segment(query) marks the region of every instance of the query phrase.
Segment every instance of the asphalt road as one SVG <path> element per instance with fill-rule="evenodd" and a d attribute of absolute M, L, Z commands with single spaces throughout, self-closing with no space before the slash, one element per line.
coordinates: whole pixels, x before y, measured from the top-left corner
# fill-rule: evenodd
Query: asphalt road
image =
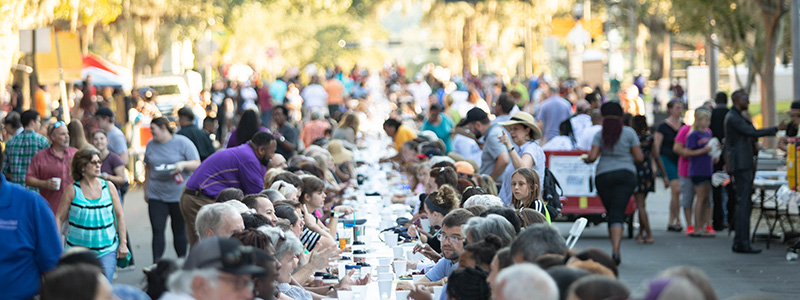
<path fill-rule="evenodd" d="M 800 299 L 800 261 L 787 262 L 785 258 L 786 247 L 779 242 L 773 241 L 771 249 L 767 250 L 763 241 L 757 241 L 753 247 L 764 248 L 764 252 L 756 255 L 735 254 L 730 251 L 733 237 L 724 232 L 719 232 L 717 238 L 690 238 L 681 233 L 666 232 L 668 192 L 659 188 L 656 193 L 650 195 L 647 200 L 647 205 L 654 231 L 655 243 L 650 245 L 640 245 L 631 239 L 623 239 L 621 250 L 622 263 L 619 267 L 621 280 L 633 291 L 642 290 L 646 283 L 660 272 L 670 267 L 683 265 L 694 266 L 707 273 L 721 300 L 743 295 L 759 295 L 764 297 L 758 299 Z M 136 270 L 119 272 L 116 282 L 140 286 L 144 286 L 144 276 L 141 269 L 152 264 L 151 243 L 151 229 L 146 205 L 141 189 L 131 190 L 126 196 L 125 205 L 126 220 L 136 261 Z M 580 249 L 594 247 L 610 252 L 610 243 L 608 239 L 605 224 L 594 226 L 589 225 L 577 243 L 576 248 Z M 166 257 L 176 257 L 172 244 L 171 234 L 168 228 Z M 565 236 L 571 225 L 566 223 L 555 223 Z"/>

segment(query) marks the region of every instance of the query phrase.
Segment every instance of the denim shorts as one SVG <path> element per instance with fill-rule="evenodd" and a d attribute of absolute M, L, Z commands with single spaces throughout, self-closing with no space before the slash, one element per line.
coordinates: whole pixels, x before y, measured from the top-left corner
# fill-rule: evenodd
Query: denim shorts
<path fill-rule="evenodd" d="M 695 195 L 694 188 L 695 184 L 691 177 L 679 177 L 680 189 L 680 202 L 681 206 L 685 209 L 692 209 L 693 204 Z M 707 201 L 708 206 L 711 207 L 713 201 Z M 709 189 L 709 198 L 713 190 L 714 189 Z"/>
<path fill-rule="evenodd" d="M 692 176 L 690 177 L 693 184 L 695 186 L 703 185 L 703 184 L 711 182 L 711 176 Z"/>

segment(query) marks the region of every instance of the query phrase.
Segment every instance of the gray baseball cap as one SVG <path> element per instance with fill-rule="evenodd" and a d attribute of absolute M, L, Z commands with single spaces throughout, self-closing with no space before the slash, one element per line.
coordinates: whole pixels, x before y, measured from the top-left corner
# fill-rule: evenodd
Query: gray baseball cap
<path fill-rule="evenodd" d="M 226 273 L 241 275 L 245 274 L 260 275 L 267 271 L 263 268 L 256 266 L 257 256 L 255 247 L 243 246 L 240 241 L 230 238 L 222 238 L 215 236 L 201 240 L 193 246 L 184 263 L 183 269 L 188 270 L 208 268 L 213 268 Z"/>

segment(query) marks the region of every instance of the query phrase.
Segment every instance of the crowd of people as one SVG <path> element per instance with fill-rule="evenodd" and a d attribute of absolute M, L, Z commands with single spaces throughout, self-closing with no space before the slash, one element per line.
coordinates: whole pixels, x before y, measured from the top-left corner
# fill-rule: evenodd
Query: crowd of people
<path fill-rule="evenodd" d="M 776 128 L 755 130 L 746 114 L 748 101 L 744 92 L 733 93 L 733 108 L 728 112 L 721 95 L 714 110 L 697 109 L 692 127 L 682 125 L 683 102 L 669 102 L 669 117 L 652 133 L 644 115 L 631 115 L 631 106 L 608 100 L 601 90 L 548 80 L 547 76 L 505 84 L 499 77 L 437 78 L 431 71 L 408 78 L 403 67 L 391 66 L 374 75 L 356 66 L 347 75 L 337 66 L 322 76 L 292 71 L 270 83 L 219 82 L 172 115 L 138 104 L 137 117 L 125 116 L 126 121 L 148 127 L 152 136 L 141 159 L 128 153 L 130 139 L 119 129 L 115 111 L 102 101 L 89 102 L 70 123 L 45 121 L 37 110 L 11 113 L 4 119 L 6 138 L 0 182 L 0 235 L 7 245 L 0 250 L 0 268 L 7 276 L 0 286 L 10 299 L 111 299 L 112 293 L 121 299 L 321 299 L 369 282 L 372 278 L 338 274 L 336 283 L 322 284 L 314 278 L 341 255 L 339 219 L 355 213 L 345 193 L 364 182 L 353 153 L 386 134 L 392 142 L 381 161 L 391 163 L 404 180 L 403 194 L 393 195 L 392 202 L 407 205 L 413 216 L 399 226 L 400 238 L 421 241 L 414 251 L 425 255 L 427 262 L 406 260 L 407 269 L 426 275 L 416 281 L 400 281 L 398 289 L 410 290 L 409 299 L 433 299 L 432 286 L 444 286 L 440 299 L 628 299 L 631 291 L 618 279 L 625 208 L 634 196 L 641 226 L 636 241 L 648 245 L 654 242 L 645 207 L 646 195 L 654 191 L 657 171 L 664 175 L 664 184 L 672 189 L 670 230 L 682 231 L 678 205 L 684 207 L 687 235 L 711 237 L 727 221 L 737 229 L 734 252 L 755 253 L 748 240 L 753 137 L 775 134 Z M 596 162 L 596 186 L 606 212 L 612 251 L 568 249 L 562 235 L 550 224 L 560 215 L 560 198 L 547 189 L 546 150 L 586 150 L 585 162 Z M 135 267 L 128 229 L 142 223 L 126 220 L 122 202 L 134 179 L 127 170 L 138 158 L 144 163 L 143 192 L 152 231 L 152 266 L 145 268 L 147 288 L 143 291 L 113 282 L 116 271 Z M 718 299 L 709 281 L 699 269 L 678 266 L 660 273 L 651 282 L 642 299 Z M 729 198 L 737 200 L 735 224 L 732 209 L 721 210 L 716 191 L 710 201 L 712 173 L 723 168 L 732 173 L 735 189 L 728 189 Z M 167 219 L 170 223 L 176 257 L 165 257 Z M 719 135 L 719 114 L 724 114 L 724 148 L 711 138 Z M 391 107 L 388 119 L 376 111 L 379 106 Z M 360 126 L 368 122 L 383 125 L 383 131 Z M 152 90 L 142 89 L 141 96 L 155 98 Z M 728 165 L 717 160 L 722 148 Z"/>

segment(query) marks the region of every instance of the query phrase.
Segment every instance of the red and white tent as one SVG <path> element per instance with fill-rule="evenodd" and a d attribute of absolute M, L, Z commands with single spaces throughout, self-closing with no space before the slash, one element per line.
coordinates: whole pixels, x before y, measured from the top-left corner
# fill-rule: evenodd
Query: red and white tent
<path fill-rule="evenodd" d="M 132 71 L 124 67 L 116 65 L 96 55 L 90 53 L 82 57 L 83 62 L 82 63 L 81 78 L 85 80 L 87 76 L 91 75 L 93 85 L 98 86 L 107 86 L 120 87 L 124 90 L 130 90 L 132 87 Z"/>

